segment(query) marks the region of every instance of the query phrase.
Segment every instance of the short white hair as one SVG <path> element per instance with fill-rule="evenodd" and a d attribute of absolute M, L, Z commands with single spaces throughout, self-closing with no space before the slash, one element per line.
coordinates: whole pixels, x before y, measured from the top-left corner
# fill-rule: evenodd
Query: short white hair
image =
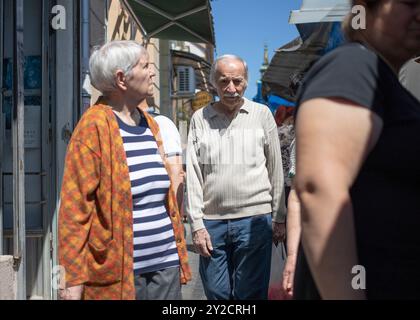
<path fill-rule="evenodd" d="M 107 43 L 100 47 L 96 47 L 91 56 L 89 63 L 91 84 L 104 94 L 114 91 L 117 87 L 116 86 L 115 72 L 118 70 L 122 70 L 127 77 L 137 64 L 142 56 L 147 56 L 148 54 L 145 48 L 137 42 L 129 40 L 121 40 L 119 41 L 112 41 Z"/>
<path fill-rule="evenodd" d="M 239 61 L 243 64 L 245 72 L 245 76 L 246 84 L 247 86 L 248 80 L 248 67 L 246 62 L 240 57 L 236 55 L 230 54 L 226 54 L 217 58 L 213 63 L 211 67 L 210 74 L 210 82 L 216 89 L 216 75 L 218 64 L 220 61 L 227 60 L 235 60 Z"/>

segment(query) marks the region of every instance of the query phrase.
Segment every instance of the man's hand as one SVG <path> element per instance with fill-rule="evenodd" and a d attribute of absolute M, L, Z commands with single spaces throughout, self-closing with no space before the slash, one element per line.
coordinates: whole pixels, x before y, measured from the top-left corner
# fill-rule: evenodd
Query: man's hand
<path fill-rule="evenodd" d="M 285 223 L 281 223 L 273 222 L 272 226 L 273 230 L 273 243 L 277 246 L 279 242 L 283 242 L 285 240 L 286 230 L 286 225 Z"/>
<path fill-rule="evenodd" d="M 83 289 L 83 285 L 77 285 L 79 286 L 75 286 L 59 290 L 59 299 L 62 300 L 81 300 L 82 298 Z"/>
<path fill-rule="evenodd" d="M 193 238 L 192 236 L 193 243 L 195 247 L 199 254 L 205 257 L 210 257 L 211 255 L 210 251 L 214 250 L 213 249 L 210 237 L 206 229 L 201 229 L 194 232 L 193 233 Z"/>

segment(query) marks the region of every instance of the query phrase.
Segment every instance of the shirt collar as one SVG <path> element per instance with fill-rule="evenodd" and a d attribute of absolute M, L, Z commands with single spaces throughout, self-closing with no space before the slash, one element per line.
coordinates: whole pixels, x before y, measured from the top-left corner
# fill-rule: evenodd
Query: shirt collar
<path fill-rule="evenodd" d="M 243 96 L 244 102 L 240 109 L 239 108 L 239 113 L 249 113 L 250 111 L 249 101 L 244 97 Z M 209 114 L 210 118 L 212 118 L 219 115 L 221 114 L 215 110 L 217 109 L 214 108 L 214 103 L 211 103 L 209 106 Z"/>
<path fill-rule="evenodd" d="M 93 105 L 96 105 L 100 104 L 105 106 L 111 109 L 113 108 L 108 104 L 108 103 L 105 97 L 103 96 L 99 96 L 97 100 Z M 140 119 L 146 118 L 144 114 L 146 112 L 150 115 L 155 116 L 159 114 L 155 113 L 151 113 L 147 111 L 143 111 L 140 107 L 137 107 L 137 111 L 138 110 L 140 115 Z"/>

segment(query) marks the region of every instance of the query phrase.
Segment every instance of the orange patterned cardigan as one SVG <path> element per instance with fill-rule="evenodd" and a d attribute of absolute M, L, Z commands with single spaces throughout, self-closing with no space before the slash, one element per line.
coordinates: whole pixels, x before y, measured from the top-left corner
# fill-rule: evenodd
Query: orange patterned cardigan
<path fill-rule="evenodd" d="M 59 262 L 65 269 L 65 279 L 67 287 L 84 284 L 83 299 L 135 299 L 133 267 L 133 229 L 131 185 L 123 142 L 119 132 L 119 127 L 111 107 L 103 104 L 96 104 L 87 110 L 76 127 L 67 150 L 61 194 L 61 201 L 58 224 L 58 248 Z M 191 280 L 191 271 L 189 265 L 182 221 L 177 204 L 175 193 L 171 184 L 167 198 L 167 210 L 173 226 L 180 263 L 181 284 Z M 162 159 L 163 151 L 158 126 L 150 115 L 143 113 L 156 140 Z"/>

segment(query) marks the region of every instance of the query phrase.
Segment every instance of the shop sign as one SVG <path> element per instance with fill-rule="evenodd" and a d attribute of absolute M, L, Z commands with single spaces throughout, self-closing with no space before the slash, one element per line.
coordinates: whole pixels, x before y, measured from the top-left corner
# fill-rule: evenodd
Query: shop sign
<path fill-rule="evenodd" d="M 195 111 L 207 105 L 213 100 L 213 96 L 208 92 L 204 91 L 198 91 L 192 101 L 192 109 Z"/>

